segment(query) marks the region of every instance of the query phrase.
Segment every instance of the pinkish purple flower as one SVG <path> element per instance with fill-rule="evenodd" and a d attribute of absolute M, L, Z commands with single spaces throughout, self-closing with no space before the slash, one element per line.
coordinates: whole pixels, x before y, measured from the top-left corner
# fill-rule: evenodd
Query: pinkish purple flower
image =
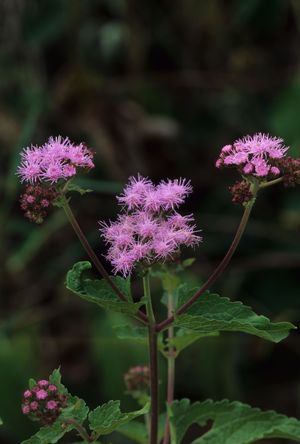
<path fill-rule="evenodd" d="M 53 410 L 57 408 L 57 402 L 53 400 L 51 400 L 47 402 L 46 407 L 49 410 Z"/>
<path fill-rule="evenodd" d="M 59 136 L 54 138 L 50 137 L 44 146 L 32 146 L 23 150 L 21 154 L 21 164 L 18 168 L 17 174 L 20 176 L 22 182 L 27 182 L 31 183 L 40 182 L 45 182 L 56 183 L 60 180 L 66 180 L 76 175 L 78 168 L 85 169 L 89 169 L 94 167 L 93 158 L 93 153 L 82 143 L 78 145 L 74 145 L 69 139 Z"/>
<path fill-rule="evenodd" d="M 24 415 L 28 415 L 30 412 L 30 406 L 28 405 L 22 405 L 22 411 Z"/>
<path fill-rule="evenodd" d="M 38 382 L 38 386 L 41 387 L 47 387 L 49 385 L 49 381 L 47 380 L 39 380 Z"/>
<path fill-rule="evenodd" d="M 138 175 L 137 179 L 132 176 L 122 195 L 118 199 L 123 206 L 123 212 L 115 222 L 105 223 L 100 223 L 102 236 L 109 247 L 107 258 L 111 263 L 115 273 L 120 273 L 126 276 L 130 274 L 135 266 L 140 262 L 147 266 L 155 262 L 169 259 L 184 246 L 196 246 L 202 239 L 197 233 L 196 227 L 192 224 L 193 220 L 193 215 L 182 216 L 174 209 L 183 203 L 192 189 L 190 182 L 183 179 L 162 181 L 156 186 L 148 179 Z"/>
<path fill-rule="evenodd" d="M 252 175 L 263 180 L 267 180 L 270 176 L 279 175 L 281 172 L 276 164 L 276 160 L 283 158 L 286 154 L 288 148 L 284 146 L 282 138 L 273 137 L 261 133 L 257 133 L 252 136 L 247 136 L 234 142 L 233 145 L 227 145 L 222 148 L 220 155 L 216 162 L 216 166 L 219 168 L 225 166 L 235 167 L 244 175 Z"/>
<path fill-rule="evenodd" d="M 39 405 L 37 401 L 33 401 L 30 403 L 30 407 L 32 411 L 36 411 L 38 409 Z"/>
<path fill-rule="evenodd" d="M 38 400 L 42 400 L 46 398 L 47 398 L 48 394 L 47 391 L 43 390 L 45 389 L 41 389 L 37 391 L 36 392 L 36 397 Z"/>
<path fill-rule="evenodd" d="M 57 386 L 53 384 L 50 384 L 48 387 L 48 392 L 56 392 L 57 390 Z"/>
<path fill-rule="evenodd" d="M 24 398 L 28 398 L 32 396 L 32 391 L 30 390 L 26 390 L 23 394 Z"/>

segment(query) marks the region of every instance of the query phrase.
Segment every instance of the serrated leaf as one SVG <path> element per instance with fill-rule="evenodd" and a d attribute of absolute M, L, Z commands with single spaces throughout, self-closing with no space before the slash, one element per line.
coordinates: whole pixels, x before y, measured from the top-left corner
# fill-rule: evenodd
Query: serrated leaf
<path fill-rule="evenodd" d="M 56 385 L 61 393 L 68 393 L 68 391 L 65 386 L 61 383 L 61 379 L 60 366 L 58 369 L 54 369 L 52 373 L 49 377 L 49 382 L 52 384 Z"/>
<path fill-rule="evenodd" d="M 124 424 L 129 422 L 137 417 L 149 413 L 150 404 L 148 403 L 140 410 L 128 413 L 122 413 L 120 410 L 120 401 L 109 401 L 109 402 L 98 407 L 93 411 L 89 413 L 90 428 L 97 433 L 98 436 L 109 434 L 117 429 Z"/>
<path fill-rule="evenodd" d="M 193 424 L 204 426 L 208 420 L 213 420 L 213 425 L 210 430 L 192 442 L 192 444 L 248 444 L 267 438 L 279 438 L 290 439 L 300 442 L 300 423 L 297 419 L 285 416 L 272 411 L 264 411 L 239 402 L 232 402 L 225 400 L 215 402 L 208 400 L 191 404 L 187 398 L 180 401 L 174 401 L 169 410 L 171 434 L 171 444 L 180 444 L 188 428 Z"/>
<path fill-rule="evenodd" d="M 104 279 L 100 280 L 93 280 L 84 277 L 84 273 L 92 268 L 91 263 L 87 261 L 83 261 L 75 264 L 71 270 L 67 273 L 66 282 L 66 287 L 73 292 L 78 295 L 83 299 L 96 304 L 105 309 L 130 314 L 135 314 L 144 303 L 143 301 L 136 303 L 131 302 L 130 280 L 119 277 L 111 277 L 112 280 L 127 298 L 128 302 L 121 301 L 109 285 Z"/>
<path fill-rule="evenodd" d="M 178 316 L 175 320 L 174 325 L 192 331 L 200 333 L 203 335 L 223 331 L 239 331 L 257 336 L 273 342 L 278 342 L 287 337 L 290 330 L 297 328 L 289 322 L 279 322 L 273 323 L 266 317 L 261 315 L 257 315 L 251 308 L 239 302 L 232 302 L 227 298 L 206 292 L 194 303 L 186 313 Z M 178 300 L 178 306 L 182 305 L 197 289 L 190 289 L 185 285 L 180 287 L 180 294 Z"/>

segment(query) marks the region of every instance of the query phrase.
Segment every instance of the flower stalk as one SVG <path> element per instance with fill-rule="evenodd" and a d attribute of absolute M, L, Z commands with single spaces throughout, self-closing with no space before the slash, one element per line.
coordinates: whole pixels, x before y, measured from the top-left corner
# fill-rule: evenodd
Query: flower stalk
<path fill-rule="evenodd" d="M 157 339 L 156 324 L 151 298 L 150 280 L 149 271 L 147 271 L 143 278 L 144 296 L 146 300 L 147 312 L 148 317 L 149 321 L 148 330 L 149 352 L 150 380 L 151 413 L 150 414 L 150 429 L 149 444 L 157 444 L 158 434 L 159 399 L 158 394 L 158 346 Z"/>
<path fill-rule="evenodd" d="M 174 336 L 174 328 L 171 323 L 168 329 L 168 341 L 167 364 L 168 369 L 167 373 L 168 377 L 167 388 L 167 406 L 170 406 L 174 400 L 175 375 L 175 369 L 176 349 L 170 344 Z M 167 298 L 168 296 L 168 317 L 172 316 L 174 312 L 174 300 L 172 291 L 169 288 Z M 170 424 L 168 414 L 168 409 L 163 441 L 163 444 L 169 444 L 170 436 Z"/>
<path fill-rule="evenodd" d="M 68 219 L 74 230 L 83 247 L 96 268 L 100 274 L 107 282 L 120 299 L 124 302 L 128 302 L 125 296 L 115 284 L 112 280 L 107 272 L 101 263 L 99 259 L 91 247 L 87 239 L 78 223 L 70 206 L 66 197 L 64 195 L 62 206 Z M 140 309 L 137 315 L 140 321 L 147 324 L 147 317 Z"/>
<path fill-rule="evenodd" d="M 191 306 L 205 291 L 209 289 L 225 270 L 229 263 L 238 246 L 242 236 L 246 228 L 256 197 L 258 189 L 257 183 L 252 188 L 253 199 L 247 203 L 241 220 L 237 230 L 234 238 L 226 254 L 220 263 L 213 272 L 207 280 L 197 292 L 184 304 L 172 315 L 157 325 L 157 332 L 159 332 L 166 328 L 174 322 L 175 316 L 182 314 L 188 310 Z"/>

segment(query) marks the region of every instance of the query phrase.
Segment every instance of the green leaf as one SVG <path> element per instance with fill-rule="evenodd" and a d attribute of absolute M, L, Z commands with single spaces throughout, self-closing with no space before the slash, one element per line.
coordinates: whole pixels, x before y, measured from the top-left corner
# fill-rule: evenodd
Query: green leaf
<path fill-rule="evenodd" d="M 94 190 L 88 189 L 86 189 L 80 186 L 79 185 L 72 182 L 69 182 L 66 187 L 65 190 L 65 192 L 70 192 L 74 191 L 80 193 L 82 195 L 92 192 Z"/>
<path fill-rule="evenodd" d="M 150 403 L 147 404 L 140 410 L 128 413 L 122 413 L 120 410 L 120 401 L 109 401 L 109 402 L 98 407 L 89 414 L 90 428 L 98 434 L 96 435 L 103 435 L 110 434 L 121 426 L 129 422 L 137 417 L 145 414 L 149 412 Z"/>
<path fill-rule="evenodd" d="M 68 432 L 75 429 L 73 424 L 68 424 L 68 420 L 72 419 L 76 421 L 81 424 L 86 418 L 88 414 L 88 408 L 83 400 L 76 397 L 71 397 L 68 402 L 70 406 L 63 410 L 61 414 L 55 422 L 51 425 L 42 427 L 37 433 L 27 440 L 23 441 L 21 444 L 50 444 L 56 443 Z"/>
<path fill-rule="evenodd" d="M 148 329 L 145 327 L 139 327 L 131 325 L 119 325 L 113 327 L 115 331 L 118 338 L 122 340 L 126 340 L 135 342 L 146 347 L 148 346 Z M 158 335 L 158 347 L 159 351 L 164 352 L 167 344 L 164 344 L 162 335 L 160 332 Z"/>
<path fill-rule="evenodd" d="M 117 428 L 117 432 L 140 444 L 148 444 L 148 436 L 145 424 L 134 420 Z M 158 432 L 158 443 L 163 439 L 165 427 L 165 414 L 161 414 L 159 417 Z"/>
<path fill-rule="evenodd" d="M 258 315 L 249 307 L 244 305 L 240 302 L 232 302 L 227 298 L 206 292 L 193 304 L 187 312 L 177 317 L 174 323 L 175 326 L 199 333 L 203 335 L 225 331 L 239 331 L 257 336 L 273 342 L 278 342 L 287 337 L 290 330 L 297 328 L 289 322 L 279 322 L 273 323 L 265 316 Z M 181 286 L 178 301 L 179 306 L 192 296 L 198 289 L 188 289 L 186 285 Z"/>
<path fill-rule="evenodd" d="M 128 302 L 121 301 L 109 285 L 106 280 L 93 280 L 84 277 L 84 273 L 92 268 L 91 263 L 87 261 L 83 261 L 75 264 L 71 270 L 67 273 L 66 282 L 66 287 L 73 292 L 78 295 L 83 299 L 96 304 L 105 309 L 130 314 L 135 314 L 144 303 L 143 300 L 137 303 L 133 303 L 130 288 L 130 280 L 119 277 L 110 277 L 114 283 L 122 292 L 127 297 Z"/>
<path fill-rule="evenodd" d="M 68 392 L 68 391 L 65 386 L 61 383 L 61 378 L 60 367 L 57 369 L 53 370 L 52 374 L 49 377 L 49 382 L 52 384 L 56 385 L 60 392 L 63 393 L 67 394 Z"/>
<path fill-rule="evenodd" d="M 143 327 L 139 327 L 130 325 L 118 325 L 113 327 L 114 330 L 118 338 L 122 340 L 128 340 L 147 346 L 148 344 L 148 333 L 147 328 Z"/>
<path fill-rule="evenodd" d="M 183 350 L 199 339 L 203 337 L 212 336 L 216 336 L 220 333 L 217 331 L 213 331 L 210 333 L 198 333 L 182 328 L 181 328 L 176 331 L 174 338 L 170 339 L 168 342 L 168 344 L 176 348 L 177 355 Z"/>
<path fill-rule="evenodd" d="M 143 444 L 147 444 L 148 436 L 145 424 L 142 423 L 137 421 L 132 421 L 122 425 L 122 426 L 117 429 L 117 432 L 138 443 Z"/>
<path fill-rule="evenodd" d="M 3 425 L 3 422 L 0 416 L 0 425 Z"/>
<path fill-rule="evenodd" d="M 37 433 L 30 438 L 22 442 L 21 444 L 50 444 L 58 442 L 66 433 L 74 429 L 74 424 L 67 424 L 70 419 L 74 420 L 81 424 L 87 417 L 89 410 L 84 401 L 76 396 L 71 396 L 65 386 L 61 382 L 61 378 L 60 369 L 55 369 L 49 377 L 49 381 L 57 386 L 60 392 L 68 395 L 68 407 L 62 410 L 62 412 L 55 422 L 51 425 L 42 427 Z M 36 382 L 33 380 L 29 380 L 33 382 Z"/>
<path fill-rule="evenodd" d="M 208 400 L 191 404 L 187 398 L 180 401 L 174 401 L 169 409 L 171 434 L 171 444 L 179 444 L 190 426 L 195 423 L 204 427 L 208 420 L 213 420 L 213 425 L 210 430 L 195 440 L 191 444 L 249 444 L 267 438 L 281 438 L 293 440 L 300 442 L 300 423 L 297 419 L 285 416 L 272 411 L 264 411 L 239 402 L 232 402 L 225 400 L 215 402 Z"/>

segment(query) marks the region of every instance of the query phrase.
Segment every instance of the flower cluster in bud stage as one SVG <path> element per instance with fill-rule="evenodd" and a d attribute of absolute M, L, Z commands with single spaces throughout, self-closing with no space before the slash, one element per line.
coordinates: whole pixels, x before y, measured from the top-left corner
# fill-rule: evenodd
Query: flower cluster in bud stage
<path fill-rule="evenodd" d="M 25 148 L 21 154 L 21 164 L 18 168 L 18 174 L 23 182 L 27 182 L 32 184 L 37 182 L 56 183 L 60 180 L 67 180 L 76 175 L 79 169 L 90 169 L 94 167 L 93 158 L 93 153 L 82 142 L 78 145 L 73 144 L 69 139 L 59 136 L 54 138 L 50 137 L 48 141 L 42 146 L 33 146 Z"/>
<path fill-rule="evenodd" d="M 150 371 L 149 367 L 145 366 L 137 366 L 129 369 L 129 371 L 124 375 L 124 379 L 126 386 L 127 390 L 130 392 L 148 392 L 150 384 Z"/>
<path fill-rule="evenodd" d="M 260 133 L 258 133 L 251 136 L 247 136 L 234 142 L 233 145 L 227 145 L 222 148 L 220 155 L 216 163 L 217 168 L 226 167 L 236 167 L 243 176 L 254 176 L 262 180 L 266 180 L 274 178 L 280 175 L 282 172 L 280 168 L 280 159 L 284 158 L 288 149 L 288 148 L 283 145 L 283 139 Z"/>
<path fill-rule="evenodd" d="M 197 234 L 192 215 L 183 216 L 176 211 L 177 207 L 183 203 L 192 190 L 190 183 L 184 179 L 161 181 L 156 187 L 150 180 L 139 175 L 137 178 L 131 177 L 122 195 L 118 197 L 118 201 L 123 207 L 123 212 L 115 222 L 101 223 L 101 235 L 109 246 L 107 258 L 113 266 L 115 274 L 119 272 L 125 276 L 129 275 L 138 263 L 142 263 L 147 266 L 157 262 L 172 258 L 178 253 L 181 246 L 195 246 L 203 239 Z"/>
<path fill-rule="evenodd" d="M 28 415 L 32 419 L 38 419 L 44 424 L 52 424 L 60 414 L 62 409 L 66 407 L 68 400 L 66 394 L 60 393 L 58 387 L 47 380 L 40 380 L 37 384 L 30 389 L 27 389 L 23 394 L 22 409 L 23 415 Z"/>
<path fill-rule="evenodd" d="M 21 208 L 25 213 L 25 215 L 30 221 L 38 223 L 42 223 L 52 205 L 53 201 L 57 198 L 58 194 L 53 188 L 49 188 L 41 185 L 35 184 L 37 185 L 27 185 L 24 193 L 20 197 L 20 202 Z"/>

